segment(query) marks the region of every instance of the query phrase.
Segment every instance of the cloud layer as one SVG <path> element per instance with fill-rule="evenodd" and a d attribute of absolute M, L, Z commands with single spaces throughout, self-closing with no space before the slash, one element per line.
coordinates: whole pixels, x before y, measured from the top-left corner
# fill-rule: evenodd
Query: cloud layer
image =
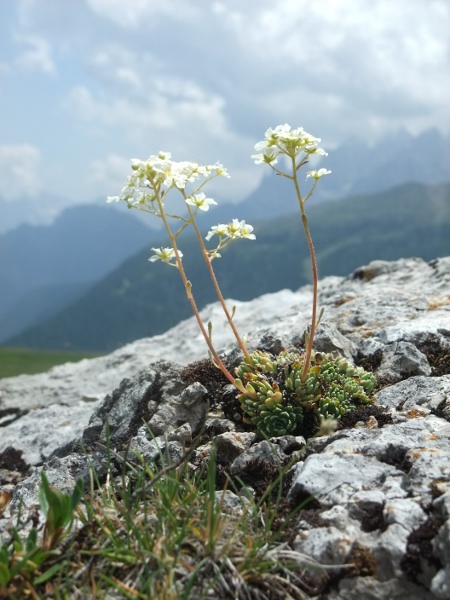
<path fill-rule="evenodd" d="M 11 164 L 12 149 L 21 147 L 32 166 L 20 183 L 24 194 L 44 188 L 60 194 L 62 204 L 116 194 L 127 173 L 123 168 L 131 157 L 143 158 L 161 149 L 171 151 L 175 158 L 209 162 L 222 161 L 229 169 L 233 179 L 219 193 L 228 200 L 239 200 L 255 188 L 262 175 L 249 159 L 255 141 L 261 138 L 266 128 L 282 122 L 300 125 L 323 139 L 322 145 L 329 149 L 353 136 L 372 142 L 401 127 L 417 134 L 433 126 L 448 134 L 450 128 L 449 89 L 450 84 L 449 43 L 450 8 L 447 0 L 377 0 L 369 3 L 350 0 L 289 0 L 249 2 L 223 1 L 87 0 L 76 2 L 53 0 L 0 0 L 4 17 L 0 30 L 6 49 L 0 68 L 3 110 L 7 113 L 2 161 Z M 8 180 L 5 195 L 13 199 L 21 195 L 11 172 L 2 168 Z"/>

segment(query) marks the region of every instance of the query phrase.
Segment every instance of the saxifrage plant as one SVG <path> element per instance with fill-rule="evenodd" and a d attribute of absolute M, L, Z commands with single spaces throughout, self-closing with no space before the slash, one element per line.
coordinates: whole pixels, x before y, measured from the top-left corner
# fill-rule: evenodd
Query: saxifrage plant
<path fill-rule="evenodd" d="M 255 240 L 252 226 L 238 219 L 211 227 L 204 240 L 196 221 L 198 211 L 206 211 L 218 203 L 203 192 L 205 185 L 217 176 L 229 177 L 227 170 L 219 163 L 204 166 L 192 161 L 174 162 L 170 153 L 161 151 L 145 160 L 131 159 L 131 172 L 119 196 L 109 197 L 108 202 L 125 201 L 128 206 L 151 214 L 161 219 L 170 241 L 170 247 L 152 248 L 154 254 L 148 259 L 152 262 L 160 260 L 178 269 L 184 284 L 187 296 L 214 363 L 237 389 L 245 421 L 254 425 L 259 433 L 264 436 L 283 435 L 300 429 L 307 412 L 318 428 L 322 419 L 337 419 L 358 405 L 373 402 L 372 394 L 376 383 L 373 375 L 355 367 L 341 357 L 313 352 L 315 333 L 321 317 L 318 308 L 318 276 L 316 256 L 305 209 L 306 203 L 312 195 L 319 180 L 332 172 L 324 168 L 306 171 L 306 179 L 312 179 L 312 186 L 306 195 L 302 195 L 298 174 L 313 155 L 324 156 L 328 153 L 318 146 L 321 140 L 304 131 L 301 127 L 294 129 L 285 124 L 266 130 L 265 139 L 254 146 L 257 153 L 251 156 L 257 164 L 266 164 L 279 175 L 292 181 L 300 210 L 302 223 L 307 239 L 311 259 L 313 286 L 312 317 L 309 329 L 305 334 L 305 350 L 304 354 L 282 353 L 278 357 L 257 351 L 250 354 L 234 323 L 234 310 L 229 310 L 221 292 L 212 263 L 229 244 L 238 239 Z M 183 255 L 178 245 L 178 237 L 191 224 L 200 244 L 201 251 L 225 315 L 244 357 L 242 364 L 236 370 L 236 379 L 229 371 L 212 343 L 210 323 L 205 327 L 198 310 L 192 288 L 182 262 Z M 167 196 L 172 191 L 179 195 L 180 211 L 168 212 L 166 205 Z M 215 247 L 209 249 L 204 245 L 217 235 Z M 277 161 L 281 158 L 287 166 L 287 171 L 282 170 Z"/>

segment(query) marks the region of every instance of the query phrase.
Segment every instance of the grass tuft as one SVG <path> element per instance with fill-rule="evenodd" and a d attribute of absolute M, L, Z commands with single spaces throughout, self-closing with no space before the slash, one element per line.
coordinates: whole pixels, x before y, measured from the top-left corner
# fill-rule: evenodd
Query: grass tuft
<path fill-rule="evenodd" d="M 227 479 L 222 487 L 217 485 L 215 451 L 207 462 L 199 465 L 193 464 L 191 451 L 175 464 L 162 452 L 156 462 L 148 463 L 138 454 L 110 455 L 108 476 L 101 483 L 92 470 L 89 490 L 79 504 L 79 488 L 70 496 L 54 492 L 44 477 L 42 490 L 47 519 L 43 531 L 32 533 L 33 550 L 40 558 L 39 564 L 24 561 L 18 569 L 17 532 L 2 549 L 3 570 L 13 568 L 14 575 L 0 587 L 0 598 L 54 598 L 58 600 L 89 598 L 100 599 L 210 600 L 214 599 L 267 600 L 286 598 L 303 600 L 316 591 L 307 584 L 327 577 L 324 569 L 313 560 L 294 550 L 290 544 L 288 530 L 301 507 L 288 513 L 282 505 L 284 483 L 287 467 L 281 469 L 258 500 L 244 484 Z M 55 518 L 55 502 L 61 511 Z M 54 520 L 49 526 L 49 514 Z"/>

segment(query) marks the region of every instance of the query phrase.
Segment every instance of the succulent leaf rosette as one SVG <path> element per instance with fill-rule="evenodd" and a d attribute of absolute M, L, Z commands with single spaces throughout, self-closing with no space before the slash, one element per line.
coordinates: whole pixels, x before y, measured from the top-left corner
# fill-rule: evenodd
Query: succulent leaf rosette
<path fill-rule="evenodd" d="M 237 386 L 242 390 L 238 397 L 244 414 L 244 422 L 253 424 L 261 435 L 269 437 L 299 432 L 305 420 L 315 423 L 317 428 L 322 419 L 333 419 L 337 420 L 360 405 L 374 403 L 373 394 L 376 384 L 376 380 L 373 374 L 353 365 L 342 357 L 336 357 L 331 354 L 316 353 L 311 362 L 306 380 L 302 382 L 302 373 L 306 355 L 290 352 L 282 352 L 277 356 L 261 351 L 255 351 L 236 368 Z"/>

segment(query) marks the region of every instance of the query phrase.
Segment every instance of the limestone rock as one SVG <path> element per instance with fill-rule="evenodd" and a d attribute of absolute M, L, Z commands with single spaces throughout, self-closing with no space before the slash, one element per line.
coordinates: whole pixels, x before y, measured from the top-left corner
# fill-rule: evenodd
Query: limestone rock
<path fill-rule="evenodd" d="M 316 339 L 316 350 L 340 353 L 376 374 L 381 385 L 376 394 L 378 408 L 353 426 L 313 440 L 292 436 L 260 441 L 235 418 L 234 392 L 223 388 L 223 396 L 232 406 L 213 406 L 218 399 L 205 382 L 183 380 L 183 365 L 207 355 L 194 319 L 188 319 L 161 336 L 137 341 L 105 357 L 60 366 L 39 375 L 0 380 L 0 478 L 14 496 L 0 521 L 0 538 L 8 534 L 8 526 L 21 505 L 23 525 L 37 507 L 41 469 L 45 470 L 50 484 L 70 493 L 79 477 L 87 482 L 90 464 L 101 477 L 107 471 L 107 443 L 120 459 L 124 452 L 135 452 L 152 461 L 165 452 L 178 461 L 199 433 L 207 438 L 191 457 L 196 465 L 207 459 L 215 442 L 219 457 L 232 476 L 251 481 L 259 476 L 257 465 L 267 474 L 294 460 L 288 498 L 295 503 L 307 503 L 295 522 L 294 548 L 331 567 L 331 585 L 317 584 L 321 600 L 397 599 L 426 600 L 450 598 L 450 256 L 427 263 L 419 259 L 371 262 L 346 277 L 328 277 L 320 282 L 320 305 L 325 311 Z M 248 346 L 272 352 L 301 349 L 311 310 L 311 287 L 306 286 L 297 292 L 286 290 L 245 303 L 229 301 L 237 307 L 235 322 L 242 333 L 250 332 Z M 231 369 L 241 358 L 217 303 L 201 311 L 205 322 L 213 320 L 215 339 Z M 243 501 L 228 492 L 223 499 L 230 511 L 238 510 Z"/>
<path fill-rule="evenodd" d="M 246 450 L 233 460 L 230 469 L 231 474 L 237 476 L 241 476 L 249 471 L 253 471 L 259 468 L 263 465 L 275 468 L 275 469 L 281 465 L 286 457 L 279 447 L 269 443 L 267 440 L 253 444 L 250 449 Z"/>

